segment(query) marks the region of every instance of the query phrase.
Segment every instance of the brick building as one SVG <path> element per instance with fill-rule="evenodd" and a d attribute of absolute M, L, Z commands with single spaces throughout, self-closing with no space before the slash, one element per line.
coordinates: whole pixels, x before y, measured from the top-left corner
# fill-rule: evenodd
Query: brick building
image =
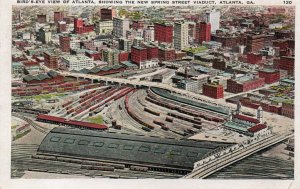
<path fill-rule="evenodd" d="M 233 35 L 212 35 L 211 38 L 212 41 L 216 41 L 217 42 L 222 43 L 222 47 L 227 47 L 231 48 L 235 47 L 239 45 L 241 40 L 239 36 Z"/>
<path fill-rule="evenodd" d="M 180 60 L 185 57 L 186 57 L 186 52 L 180 51 L 176 51 L 175 54 L 175 60 Z"/>
<path fill-rule="evenodd" d="M 45 66 L 47 66 L 49 68 L 53 69 L 57 69 L 58 67 L 58 56 L 52 53 L 46 52 L 44 52 L 44 62 Z"/>
<path fill-rule="evenodd" d="M 74 30 L 75 34 L 81 34 L 91 32 L 94 30 L 94 25 L 85 25 L 83 20 L 81 19 L 83 18 L 75 18 L 74 21 Z"/>
<path fill-rule="evenodd" d="M 224 93 L 223 95 L 224 90 L 223 86 L 218 84 L 206 83 L 208 84 L 203 84 L 203 95 L 207 96 L 211 98 L 217 99 L 222 98 L 224 97 Z"/>
<path fill-rule="evenodd" d="M 227 62 L 224 58 L 216 58 L 212 60 L 214 61 L 213 62 L 212 67 L 215 69 L 222 70 L 226 70 L 228 64 L 228 60 Z"/>
<path fill-rule="evenodd" d="M 67 31 L 67 26 L 65 21 L 59 21 L 57 25 L 57 33 L 62 33 Z"/>
<path fill-rule="evenodd" d="M 101 8 L 100 11 L 100 16 L 101 20 L 112 20 L 114 16 L 115 18 L 116 16 L 116 9 L 112 8 Z"/>
<path fill-rule="evenodd" d="M 153 45 L 145 45 L 145 46 L 147 49 L 147 59 L 149 60 L 153 59 L 157 59 L 158 57 L 158 47 L 157 47 Z"/>
<path fill-rule="evenodd" d="M 289 44 L 288 40 L 284 39 L 276 39 L 278 40 L 273 40 L 272 43 L 273 43 L 273 47 L 279 47 L 280 49 L 284 49 L 289 48 Z"/>
<path fill-rule="evenodd" d="M 270 84 L 276 82 L 278 82 L 280 79 L 280 72 L 279 70 L 269 69 L 262 69 L 264 70 L 260 70 L 258 71 L 259 75 L 260 78 L 264 78 L 265 79 L 265 83 Z"/>
<path fill-rule="evenodd" d="M 140 64 L 142 62 L 147 60 L 148 59 L 147 56 L 147 48 L 136 46 L 132 46 L 131 49 L 131 61 L 135 63 Z"/>
<path fill-rule="evenodd" d="M 233 93 L 239 93 L 244 92 L 255 89 L 261 87 L 265 84 L 265 79 L 263 78 L 253 78 L 250 76 L 245 76 L 235 79 L 231 79 L 227 80 L 227 91 Z"/>
<path fill-rule="evenodd" d="M 249 52 L 248 54 L 247 52 L 247 63 L 254 64 L 261 64 L 262 62 L 262 58 L 264 57 L 260 54 L 258 53 Z"/>
<path fill-rule="evenodd" d="M 61 36 L 63 35 L 59 36 L 60 51 L 61 50 L 63 52 L 70 52 L 70 41 L 71 41 L 70 37 L 66 36 Z"/>
<path fill-rule="evenodd" d="M 278 69 L 287 70 L 289 75 L 294 75 L 295 62 L 295 58 L 290 56 L 291 57 L 285 56 L 284 56 L 280 57 L 280 58 L 278 66 L 280 68 Z"/>
<path fill-rule="evenodd" d="M 265 35 L 261 34 L 257 35 L 248 35 L 247 38 L 247 51 L 250 52 L 256 52 L 263 48 L 265 45 Z"/>
<path fill-rule="evenodd" d="M 47 23 L 47 15 L 41 14 L 39 15 L 37 15 L 37 22 L 40 23 Z"/>
<path fill-rule="evenodd" d="M 85 54 L 86 56 L 94 60 L 94 61 L 101 60 L 102 57 L 100 52 L 97 51 L 87 50 L 86 49 Z"/>
<path fill-rule="evenodd" d="M 122 62 L 124 62 L 129 60 L 129 52 L 123 51 L 122 50 L 119 54 L 119 60 L 120 64 Z"/>
<path fill-rule="evenodd" d="M 141 29 L 145 28 L 144 27 L 144 21 L 142 20 L 133 20 L 132 23 L 132 29 L 136 30 Z"/>
<path fill-rule="evenodd" d="M 173 25 L 168 23 L 163 24 L 159 23 L 155 23 L 154 25 L 155 41 L 162 42 L 173 43 Z"/>
<path fill-rule="evenodd" d="M 64 17 L 64 13 L 62 12 L 54 12 L 54 23 L 57 24 L 58 24 L 59 21 L 63 21 Z"/>
<path fill-rule="evenodd" d="M 275 38 L 278 39 L 292 38 L 294 35 L 291 31 L 287 30 L 283 30 L 279 31 L 275 31 Z"/>
<path fill-rule="evenodd" d="M 195 42 L 198 43 L 202 43 L 204 41 L 206 42 L 211 41 L 211 24 L 209 23 L 201 22 L 196 24 L 196 31 Z"/>
<path fill-rule="evenodd" d="M 282 115 L 283 115 L 290 118 L 294 118 L 294 104 L 292 103 L 287 102 L 283 102 L 282 105 Z"/>
<path fill-rule="evenodd" d="M 170 61 L 175 60 L 175 49 L 167 48 L 159 48 L 158 51 L 158 59 L 161 61 Z"/>

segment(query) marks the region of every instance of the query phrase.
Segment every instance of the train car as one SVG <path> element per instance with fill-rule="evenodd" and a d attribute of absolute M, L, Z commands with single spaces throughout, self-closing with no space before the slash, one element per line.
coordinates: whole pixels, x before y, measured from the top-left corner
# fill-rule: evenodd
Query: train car
<path fill-rule="evenodd" d="M 148 132 L 152 131 L 151 130 L 151 129 L 145 126 L 143 126 L 142 129 Z"/>
<path fill-rule="evenodd" d="M 184 132 L 175 130 L 172 130 L 173 132 L 179 135 L 183 136 L 187 136 L 188 134 Z"/>
<path fill-rule="evenodd" d="M 160 113 L 156 112 L 152 110 L 150 110 L 150 109 L 145 107 L 144 110 L 145 111 L 154 115 L 159 116 L 160 116 Z"/>
<path fill-rule="evenodd" d="M 200 129 L 202 129 L 202 126 L 195 124 L 193 124 L 193 128 Z"/>
<path fill-rule="evenodd" d="M 168 122 L 169 122 L 173 123 L 173 118 L 168 117 L 167 116 L 165 120 Z"/>
<path fill-rule="evenodd" d="M 148 171 L 148 167 L 138 166 L 132 166 L 134 165 L 130 166 L 130 170 L 136 171 L 147 172 Z"/>
<path fill-rule="evenodd" d="M 153 120 L 153 123 L 161 126 L 165 126 L 166 125 L 162 122 L 155 120 Z"/>
<path fill-rule="evenodd" d="M 214 117 L 213 116 L 212 121 L 217 122 L 224 122 L 224 119 L 216 117 Z"/>
<path fill-rule="evenodd" d="M 194 116 L 194 120 L 201 121 L 201 118 L 195 117 Z"/>
<path fill-rule="evenodd" d="M 170 130 L 169 127 L 165 126 L 161 126 L 161 130 L 162 129 L 167 131 Z"/>
<path fill-rule="evenodd" d="M 191 129 L 185 129 L 184 132 L 186 133 L 193 134 L 197 133 L 197 132 Z"/>

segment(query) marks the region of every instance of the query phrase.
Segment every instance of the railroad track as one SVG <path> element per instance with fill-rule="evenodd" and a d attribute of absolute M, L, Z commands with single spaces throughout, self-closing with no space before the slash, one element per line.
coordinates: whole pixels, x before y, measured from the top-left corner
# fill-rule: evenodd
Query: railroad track
<path fill-rule="evenodd" d="M 39 125 L 30 119 L 21 115 L 16 113 L 12 113 L 12 117 L 13 116 L 17 117 L 25 121 L 35 129 L 40 132 L 44 134 L 46 134 L 50 131 L 49 130 Z"/>
<path fill-rule="evenodd" d="M 121 169 L 116 169 L 113 171 L 91 170 L 81 169 L 81 164 L 65 162 L 49 160 L 38 159 L 34 159 L 30 156 L 35 154 L 38 148 L 38 145 L 16 144 L 12 144 L 12 165 L 11 167 L 12 177 L 18 177 L 16 178 L 22 177 L 25 173 L 25 171 L 29 171 L 49 173 L 71 175 L 76 175 L 92 177 L 122 178 L 179 178 L 183 175 L 179 175 L 171 173 L 156 172 L 150 171 L 146 172 L 134 171 L 127 169 L 129 168 Z"/>

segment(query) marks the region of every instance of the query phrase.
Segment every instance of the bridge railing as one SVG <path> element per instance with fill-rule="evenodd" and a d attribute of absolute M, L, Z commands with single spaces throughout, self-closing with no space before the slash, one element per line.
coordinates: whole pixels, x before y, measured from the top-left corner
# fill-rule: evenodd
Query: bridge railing
<path fill-rule="evenodd" d="M 241 150 L 245 148 L 263 140 L 268 137 L 272 134 L 272 131 L 270 130 L 266 130 L 265 132 L 261 134 L 254 137 L 252 137 L 241 142 L 235 145 L 231 146 L 228 147 L 224 149 L 219 149 L 221 150 L 217 151 L 209 156 L 205 157 L 199 161 L 195 162 L 194 165 L 194 169 L 196 169 L 201 166 L 203 166 L 211 161 L 217 159 L 215 158 L 220 158 L 229 153 L 233 153 L 232 152 Z"/>

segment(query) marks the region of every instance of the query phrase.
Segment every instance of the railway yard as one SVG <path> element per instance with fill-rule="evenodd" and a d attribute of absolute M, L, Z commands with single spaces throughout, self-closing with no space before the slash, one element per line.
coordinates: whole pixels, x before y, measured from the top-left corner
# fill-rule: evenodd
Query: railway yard
<path fill-rule="evenodd" d="M 38 177 L 38 173 L 45 174 L 51 178 L 56 178 L 58 174 L 67 177 L 71 175 L 78 177 L 125 178 L 178 178 L 191 171 L 185 168 L 171 168 L 158 166 L 154 163 L 135 163 L 123 158 L 117 161 L 113 157 L 106 159 L 92 159 L 74 151 L 74 156 L 58 155 L 53 151 L 40 151 L 40 145 L 55 128 L 63 128 L 80 131 L 91 130 L 96 133 L 113 133 L 140 136 L 150 140 L 158 138 L 174 141 L 189 141 L 212 142 L 214 150 L 246 140 L 250 137 L 224 128 L 222 124 L 229 120 L 229 115 L 232 110 L 228 107 L 189 99 L 159 88 L 134 88 L 129 86 L 107 85 L 99 82 L 97 87 L 77 92 L 70 92 L 53 102 L 42 100 L 38 101 L 26 99 L 30 105 L 20 106 L 20 98 L 13 100 L 12 112 L 13 120 L 19 120 L 19 125 L 27 123 L 33 129 L 27 134 L 12 142 L 12 169 L 11 173 L 14 178 Z M 176 151 L 166 152 L 176 157 L 182 153 L 190 154 L 181 147 Z M 148 151 L 155 150 L 157 146 L 149 147 L 141 145 L 137 150 L 137 154 L 144 150 Z M 92 124 L 89 120 L 94 117 L 100 117 L 101 121 Z M 107 146 L 108 150 L 121 147 L 112 143 Z M 78 140 L 78 145 L 83 144 L 88 145 L 87 140 Z M 290 158 L 290 154 L 282 155 L 281 159 Z M 222 177 L 222 173 L 214 173 L 216 178 Z M 53 142 L 61 140 L 54 137 Z M 212 147 L 208 145 L 203 152 Z M 232 170 L 239 169 L 233 166 Z M 102 153 L 96 155 L 102 157 Z M 174 150 L 174 147 L 167 147 Z"/>

